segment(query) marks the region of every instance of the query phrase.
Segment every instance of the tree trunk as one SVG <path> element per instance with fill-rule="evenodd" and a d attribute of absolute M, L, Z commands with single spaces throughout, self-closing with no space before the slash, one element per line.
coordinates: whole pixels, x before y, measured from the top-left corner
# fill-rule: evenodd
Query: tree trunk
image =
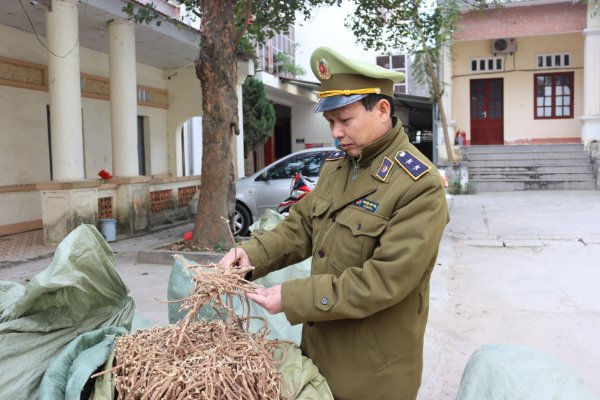
<path fill-rule="evenodd" d="M 425 37 L 419 25 L 420 24 L 415 24 L 422 41 L 423 50 L 425 58 L 425 64 L 431 83 L 431 89 L 434 98 L 437 105 L 444 134 L 445 145 L 448 157 L 448 161 L 452 162 L 456 161 L 451 140 L 449 134 L 445 111 L 442 100 L 442 95 L 436 73 L 431 54 L 428 46 L 424 39 Z"/>
<path fill-rule="evenodd" d="M 236 84 L 237 74 L 236 56 L 237 52 L 234 10 L 235 0 L 206 0 L 200 2 L 202 11 L 200 52 L 195 64 L 196 73 L 202 85 L 203 135 L 202 171 L 199 193 L 198 210 L 193 233 L 193 243 L 198 247 L 212 248 L 231 244 L 229 225 L 225 223 L 221 217 L 228 219 L 233 215 L 235 194 L 234 171 L 231 146 L 233 133 L 238 127 Z"/>
<path fill-rule="evenodd" d="M 429 70 L 433 88 L 435 101 L 438 106 L 438 110 L 444 134 L 444 140 L 447 153 L 448 157 L 448 161 L 452 162 L 456 161 L 451 140 L 450 138 L 446 116 L 445 110 L 443 104 L 442 98 L 442 94 L 439 88 L 439 83 L 436 76 L 431 57 L 427 51 L 427 58 L 428 70 Z"/>

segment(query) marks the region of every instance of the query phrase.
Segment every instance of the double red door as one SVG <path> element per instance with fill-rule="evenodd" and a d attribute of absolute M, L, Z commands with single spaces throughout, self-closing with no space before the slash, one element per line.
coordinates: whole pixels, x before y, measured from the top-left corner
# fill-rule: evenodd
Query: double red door
<path fill-rule="evenodd" d="M 471 126 L 471 145 L 479 145 L 504 144 L 503 131 L 503 79 L 479 79 L 470 81 L 470 104 Z"/>

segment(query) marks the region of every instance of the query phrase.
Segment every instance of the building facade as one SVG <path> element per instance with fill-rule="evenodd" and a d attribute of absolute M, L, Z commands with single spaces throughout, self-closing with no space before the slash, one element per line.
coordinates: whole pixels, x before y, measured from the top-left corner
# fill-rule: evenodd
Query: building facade
<path fill-rule="evenodd" d="M 593 1 L 589 4 L 555 0 L 528 0 L 507 4 L 499 8 L 468 12 L 461 15 L 451 48 L 445 60 L 444 78 L 449 88 L 446 92 L 447 111 L 453 130 L 466 132 L 466 145 L 581 143 L 585 145 L 600 140 L 600 30 L 600 15 L 593 15 Z"/>
<path fill-rule="evenodd" d="M 153 2 L 165 18 L 147 25 L 132 24 L 122 10 L 126 2 L 121 0 L 45 0 L 33 2 L 0 2 L 0 165 L 5 172 L 0 177 L 0 236 L 44 227 L 45 243 L 57 243 L 81 222 L 94 223 L 103 218 L 117 219 L 120 232 L 131 235 L 179 218 L 186 218 L 187 204 L 199 186 L 198 170 L 190 167 L 189 138 L 190 120 L 202 115 L 201 90 L 193 65 L 198 53 L 199 37 L 197 30 L 187 27 L 179 29 L 166 20 L 180 19 L 179 8 L 165 0 Z M 234 159 L 238 176 L 244 176 L 243 157 L 239 157 L 243 134 L 234 142 Z M 239 62 L 238 95 L 245 77 L 253 70 L 251 63 Z M 114 178 L 105 181 L 98 176 L 100 170 L 108 171 Z"/>

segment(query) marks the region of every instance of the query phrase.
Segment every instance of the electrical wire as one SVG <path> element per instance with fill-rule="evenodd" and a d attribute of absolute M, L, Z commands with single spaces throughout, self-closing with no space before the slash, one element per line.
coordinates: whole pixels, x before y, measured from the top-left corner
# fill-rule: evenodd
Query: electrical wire
<path fill-rule="evenodd" d="M 59 55 L 54 52 L 45 45 L 39 36 L 33 23 L 24 5 L 23 4 L 22 0 L 18 0 L 32 29 L 34 34 L 39 42 L 47 51 L 53 55 L 58 58 L 64 58 L 71 54 L 79 44 L 79 33 L 75 42 L 75 43 L 71 49 L 64 55 Z"/>

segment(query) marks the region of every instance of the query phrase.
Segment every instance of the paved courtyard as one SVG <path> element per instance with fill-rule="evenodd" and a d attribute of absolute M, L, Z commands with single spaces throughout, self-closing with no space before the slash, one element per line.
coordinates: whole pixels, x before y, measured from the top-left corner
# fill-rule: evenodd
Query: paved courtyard
<path fill-rule="evenodd" d="M 449 224 L 446 229 L 437 266 L 433 274 L 430 307 L 430 322 L 427 329 L 424 375 L 419 400 L 442 400 L 455 398 L 464 367 L 473 351 L 483 344 L 518 344 L 530 346 L 556 356 L 576 370 L 588 388 L 600 396 L 600 382 L 597 378 L 600 370 L 600 196 L 598 191 L 542 191 L 489 193 L 456 197 Z"/>

